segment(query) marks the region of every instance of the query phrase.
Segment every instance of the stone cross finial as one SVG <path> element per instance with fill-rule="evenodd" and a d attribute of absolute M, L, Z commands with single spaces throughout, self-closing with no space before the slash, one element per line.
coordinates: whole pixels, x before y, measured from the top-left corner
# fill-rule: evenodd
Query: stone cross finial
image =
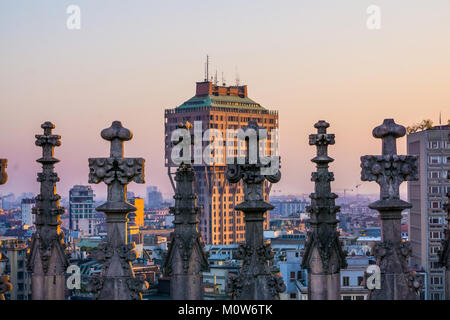
<path fill-rule="evenodd" d="M 409 272 L 407 260 L 411 253 L 411 244 L 401 240 L 401 213 L 404 209 L 413 207 L 409 203 L 400 199 L 399 192 L 399 187 L 402 182 L 418 180 L 417 156 L 407 155 L 397 155 L 396 140 L 405 135 L 406 131 L 404 127 L 395 123 L 393 119 L 385 119 L 383 124 L 373 129 L 373 137 L 382 139 L 382 155 L 367 155 L 361 157 L 361 181 L 376 181 L 380 186 L 380 200 L 370 204 L 369 208 L 379 211 L 381 219 L 381 242 L 376 243 L 373 249 L 373 253 L 381 272 L 381 288 L 370 290 L 369 299 L 374 300 L 416 300 L 420 298 L 417 293 L 423 281 L 419 275 Z"/>
<path fill-rule="evenodd" d="M 409 155 L 397 155 L 396 143 L 396 139 L 405 135 L 406 131 L 405 127 L 396 124 L 393 119 L 385 119 L 382 125 L 376 127 L 373 131 L 373 137 L 382 139 L 382 156 L 369 155 L 361 157 L 361 165 L 362 169 L 361 176 L 361 181 L 376 181 L 380 186 L 381 191 L 380 196 L 380 201 L 388 201 L 392 204 L 409 207 L 410 205 L 400 200 L 399 193 L 400 184 L 405 181 L 413 181 L 418 180 L 417 156 Z"/>
<path fill-rule="evenodd" d="M 114 121 L 111 126 L 101 132 L 101 138 L 111 142 L 109 158 L 89 158 L 89 183 L 97 183 L 104 182 L 108 186 L 106 203 L 96 208 L 97 211 L 104 212 L 107 217 L 107 242 L 102 243 L 93 254 L 103 265 L 102 276 L 94 278 L 88 286 L 89 291 L 96 293 L 96 299 L 107 300 L 119 300 L 142 299 L 142 292 L 149 286 L 145 281 L 135 278 L 131 263 L 137 256 L 134 243 L 127 244 L 127 214 L 136 210 L 134 206 L 127 202 L 126 193 L 126 187 L 131 182 L 144 183 L 144 158 L 124 158 L 123 142 L 131 140 L 133 136 L 130 130 L 123 127 L 120 121 Z"/>
<path fill-rule="evenodd" d="M 7 180 L 8 177 L 6 172 L 7 164 L 7 159 L 0 159 L 0 185 L 4 184 L 8 181 Z"/>
<path fill-rule="evenodd" d="M 317 146 L 317 154 L 311 161 L 317 164 L 317 171 L 312 173 L 312 180 L 315 184 L 315 191 L 310 195 L 311 201 L 311 205 L 307 207 L 310 217 L 311 230 L 308 232 L 306 245 L 301 267 L 308 270 L 309 283 L 308 290 L 310 300 L 335 300 L 340 299 L 340 279 L 339 275 L 340 269 L 346 267 L 346 259 L 339 238 L 339 234 L 336 230 L 337 223 L 336 214 L 340 208 L 335 205 L 336 194 L 332 193 L 330 182 L 335 180 L 333 173 L 328 171 L 328 164 L 335 160 L 328 156 L 328 145 L 332 145 L 336 142 L 334 134 L 328 134 L 327 129 L 330 124 L 320 119 L 314 126 L 317 130 L 317 134 L 311 134 L 309 137 L 309 144 Z"/>
<path fill-rule="evenodd" d="M 241 243 L 236 254 L 236 258 L 244 260 L 238 277 L 228 279 L 227 287 L 227 291 L 232 294 L 233 298 L 243 300 L 268 300 L 279 299 L 279 293 L 284 292 L 286 287 L 281 277 L 271 275 L 268 263 L 273 259 L 273 252 L 270 244 L 264 243 L 263 232 L 264 213 L 274 208 L 271 204 L 264 201 L 263 192 L 263 184 L 265 179 L 274 184 L 281 179 L 281 174 L 278 169 L 275 174 L 269 175 L 262 175 L 261 170 L 265 165 L 260 162 L 259 155 L 257 163 L 250 163 L 249 158 L 249 149 L 253 147 L 247 141 L 247 157 L 244 164 L 229 164 L 227 167 L 226 177 L 230 183 L 237 183 L 242 179 L 244 186 L 244 202 L 237 205 L 234 209 L 244 212 L 245 230 L 245 236 L 246 240 L 245 244 Z M 251 120 L 245 129 L 251 129 L 256 131 L 256 147 L 258 151 L 260 137 L 257 123 Z"/>
<path fill-rule="evenodd" d="M 42 165 L 42 172 L 38 173 L 37 181 L 40 182 L 40 193 L 36 198 L 36 205 L 32 210 L 36 217 L 35 222 L 36 232 L 33 234 L 27 259 L 27 266 L 32 275 L 32 297 L 36 300 L 60 300 L 65 299 L 65 275 L 66 269 L 69 264 L 68 255 L 64 241 L 64 234 L 60 229 L 61 222 L 60 217 L 64 212 L 64 208 L 59 206 L 59 201 L 60 197 L 56 192 L 56 183 L 60 181 L 56 172 L 54 172 L 54 165 L 60 161 L 53 157 L 54 153 L 54 148 L 61 145 L 61 136 L 53 134 L 52 131 L 55 127 L 53 123 L 47 121 L 40 126 L 43 130 L 43 134 L 37 134 L 35 142 L 36 146 L 42 147 L 42 157 L 35 160 Z M 49 281 L 50 278 L 54 280 Z"/>

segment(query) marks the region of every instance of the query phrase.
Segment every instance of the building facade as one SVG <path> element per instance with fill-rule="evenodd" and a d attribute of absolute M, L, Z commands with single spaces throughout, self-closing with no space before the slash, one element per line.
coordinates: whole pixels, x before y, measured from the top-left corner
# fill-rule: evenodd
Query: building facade
<path fill-rule="evenodd" d="M 150 209 L 160 208 L 163 201 L 163 198 L 161 193 L 156 186 L 149 186 L 146 188 L 147 198 L 147 205 L 146 207 Z"/>
<path fill-rule="evenodd" d="M 32 213 L 32 209 L 35 205 L 36 202 L 35 199 L 30 199 L 26 198 L 21 200 L 21 213 L 22 225 L 25 226 L 25 225 L 30 226 L 34 226 L 35 218 L 35 217 Z"/>
<path fill-rule="evenodd" d="M 424 298 L 432 300 L 445 300 L 445 269 L 439 266 L 439 252 L 444 234 L 445 221 L 446 214 L 443 209 L 443 205 L 446 201 L 446 194 L 450 189 L 447 178 L 447 174 L 450 167 L 450 163 L 446 160 L 450 155 L 450 144 L 447 139 L 450 132 L 450 125 L 444 126 L 436 126 L 431 129 L 409 134 L 407 138 L 407 145 L 408 155 L 419 155 L 419 180 L 408 182 L 408 200 L 413 206 L 410 211 L 408 236 L 412 247 L 412 254 L 410 262 L 412 267 L 422 267 L 425 271 L 427 276 L 425 281 L 427 290 Z"/>
<path fill-rule="evenodd" d="M 5 299 L 10 300 L 31 300 L 31 274 L 26 271 L 26 254 L 28 247 L 26 241 L 13 237 L 0 237 L 0 251 L 7 259 L 5 266 L 5 270 L 0 270 L 0 274 L 4 273 L 10 276 L 10 282 L 13 287 L 11 291 L 5 293 Z"/>
<path fill-rule="evenodd" d="M 94 192 L 90 186 L 76 185 L 69 191 L 69 220 L 70 230 L 75 231 L 80 231 L 83 235 L 87 236 L 91 236 L 96 234 L 96 220 L 94 216 L 95 211 L 94 206 Z"/>
<path fill-rule="evenodd" d="M 227 139 L 227 130 L 237 130 L 247 125 L 250 120 L 255 120 L 260 127 L 265 127 L 268 133 L 266 150 L 271 153 L 275 139 L 274 130 L 278 129 L 278 112 L 266 109 L 248 97 L 247 86 L 220 86 L 210 81 L 203 82 L 197 82 L 196 95 L 176 108 L 165 110 L 165 164 L 169 169 L 169 175 L 172 168 L 178 166 L 171 160 L 171 155 L 173 144 L 171 140 L 173 131 L 177 128 L 177 124 L 188 122 L 195 125 L 195 121 L 201 122 L 203 134 L 207 129 L 216 129 L 209 131 L 214 134 L 220 133 L 225 141 L 233 141 L 233 145 L 228 148 L 216 149 L 214 155 L 217 160 L 212 164 L 208 164 L 204 161 L 200 164 L 194 164 L 196 175 L 195 191 L 198 195 L 199 206 L 203 208 L 198 216 L 200 221 L 199 226 L 204 242 L 210 244 L 231 244 L 245 241 L 245 226 L 243 212 L 233 210 L 235 206 L 242 201 L 244 196 L 242 182 L 231 185 L 225 177 L 227 151 L 229 156 L 237 156 L 240 149 L 237 145 L 235 137 Z M 202 140 L 202 151 L 213 140 L 220 141 L 205 135 Z M 269 184 L 265 182 L 264 193 L 264 201 L 269 201 Z M 265 230 L 268 226 L 269 216 L 266 212 L 265 219 Z"/>

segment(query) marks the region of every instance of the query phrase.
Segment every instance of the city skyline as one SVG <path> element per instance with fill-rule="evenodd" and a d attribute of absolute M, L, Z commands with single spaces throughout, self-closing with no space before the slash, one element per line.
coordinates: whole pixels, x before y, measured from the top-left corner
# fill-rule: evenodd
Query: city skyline
<path fill-rule="evenodd" d="M 70 31 L 66 27 L 68 1 L 34 3 L 15 1 L 0 4 L 0 39 L 6 44 L 0 63 L 0 97 L 3 119 L 10 119 L 2 124 L 3 137 L 0 141 L 1 158 L 8 158 L 8 183 L 1 192 L 39 192 L 36 176 L 41 167 L 34 161 L 40 157 L 40 149 L 34 145 L 34 135 L 39 133 L 42 121 L 51 120 L 56 126 L 54 132 L 62 136 L 62 145 L 55 150 L 55 157 L 62 161 L 54 166 L 61 180 L 57 185 L 57 193 L 65 197 L 74 184 L 88 185 L 88 157 L 107 156 L 107 143 L 100 138 L 100 131 L 118 119 L 135 134 L 133 140 L 124 147 L 127 155 L 146 158 L 146 185 L 129 184 L 129 190 L 144 196 L 147 185 L 157 185 L 168 199 L 173 194 L 164 164 L 164 109 L 178 107 L 191 96 L 196 81 L 203 80 L 205 54 L 212 56 L 211 73 L 224 71 L 228 84 L 234 84 L 236 69 L 242 84 L 249 85 L 249 96 L 267 108 L 279 110 L 281 167 L 282 179 L 274 189 L 286 193 L 309 194 L 314 186 L 310 180 L 314 167 L 310 160 L 315 153 L 308 144 L 308 136 L 317 120 L 327 120 L 330 124 L 330 130 L 336 134 L 336 144 L 329 149 L 335 161 L 329 167 L 335 174 L 332 191 L 339 193 L 360 183 L 360 155 L 379 153 L 379 144 L 372 136 L 372 129 L 385 118 L 395 118 L 396 122 L 405 126 L 430 118 L 437 124 L 441 112 L 443 123 L 447 122 L 450 96 L 447 89 L 450 79 L 449 45 L 450 5 L 447 0 L 425 5 L 417 1 L 376 1 L 382 11 L 382 29 L 369 31 L 366 26 L 368 1 L 351 1 L 343 6 L 323 0 L 308 5 L 304 2 L 287 2 L 283 7 L 270 2 L 240 4 L 239 16 L 231 4 L 209 3 L 195 10 L 184 3 L 170 4 L 136 1 L 135 7 L 111 0 L 106 8 L 99 2 L 78 1 L 82 15 L 81 29 Z M 358 192 L 374 194 L 380 192 L 375 184 L 363 183 Z M 406 137 L 399 140 L 399 153 L 406 154 Z M 209 20 L 213 28 L 204 27 L 204 17 L 209 13 L 217 13 Z M 105 190 L 102 186 L 91 185 L 98 197 L 104 196 Z M 243 19 L 250 11 L 252 19 Z M 220 36 L 212 38 L 213 30 Z"/>

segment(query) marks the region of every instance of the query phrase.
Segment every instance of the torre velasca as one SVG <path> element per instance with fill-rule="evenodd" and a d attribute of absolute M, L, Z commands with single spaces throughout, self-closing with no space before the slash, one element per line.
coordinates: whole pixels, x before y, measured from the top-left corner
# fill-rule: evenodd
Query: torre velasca
<path fill-rule="evenodd" d="M 234 86 L 218 85 L 216 81 L 206 81 L 196 83 L 196 95 L 175 108 L 165 110 L 165 164 L 171 176 L 177 166 L 171 158 L 173 145 L 172 138 L 172 132 L 176 129 L 178 124 L 188 122 L 196 127 L 201 123 L 202 133 L 202 147 L 203 151 L 212 141 L 221 142 L 214 134 L 207 134 L 208 129 L 217 129 L 209 132 L 220 132 L 223 138 L 223 149 L 214 149 L 213 154 L 216 160 L 207 164 L 204 160 L 199 164 L 193 163 L 196 175 L 195 191 L 198 195 L 198 204 L 202 209 L 199 213 L 199 228 L 202 234 L 204 242 L 208 244 L 231 244 L 245 241 L 245 226 L 243 213 L 234 209 L 236 205 L 243 201 L 244 196 L 242 182 L 235 184 L 230 184 L 225 177 L 226 165 L 226 156 L 231 157 L 243 153 L 238 147 L 237 138 L 229 136 L 230 130 L 235 130 L 245 127 L 251 120 L 256 121 L 259 126 L 267 130 L 267 137 L 265 151 L 266 155 L 274 155 L 275 145 L 277 138 L 275 132 L 278 128 L 278 112 L 274 110 L 269 110 L 248 97 L 247 85 L 238 85 Z M 266 181 L 264 185 L 264 201 L 269 201 L 270 183 Z M 267 230 L 269 223 L 269 215 L 266 211 L 264 226 Z M 232 139 L 234 146 L 227 146 Z"/>

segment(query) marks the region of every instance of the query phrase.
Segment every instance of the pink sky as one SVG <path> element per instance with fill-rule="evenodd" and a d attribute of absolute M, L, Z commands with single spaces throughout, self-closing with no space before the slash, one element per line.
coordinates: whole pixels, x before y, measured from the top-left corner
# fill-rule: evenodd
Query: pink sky
<path fill-rule="evenodd" d="M 171 189 L 164 163 L 163 127 L 164 109 L 175 107 L 194 95 L 196 81 L 202 80 L 204 59 L 207 52 L 212 58 L 212 70 L 224 71 L 228 84 L 234 84 L 236 66 L 242 83 L 247 83 L 250 97 L 267 108 L 279 110 L 283 179 L 272 189 L 287 193 L 310 193 L 314 187 L 309 177 L 315 166 L 310 161 L 316 149 L 308 145 L 308 134 L 315 132 L 314 123 L 320 119 L 330 122 L 329 132 L 336 134 L 336 145 L 329 148 L 335 160 L 330 169 L 335 172 L 334 190 L 338 192 L 360 183 L 360 155 L 381 153 L 381 142 L 373 138 L 370 131 L 386 117 L 406 126 L 428 117 L 437 123 L 440 111 L 445 122 L 450 116 L 450 4 L 449 0 L 419 1 L 376 1 L 382 11 L 382 30 L 368 30 L 366 9 L 373 1 L 354 0 L 339 4 L 335 1 L 271 1 L 230 1 L 217 3 L 175 1 L 168 4 L 157 1 L 99 1 L 76 1 L 82 12 L 82 30 L 67 31 L 65 8 L 74 1 L 45 1 L 35 2 L 18 0 L 0 2 L 0 100 L 1 112 L 0 157 L 9 159 L 9 182 L 0 188 L 0 192 L 39 192 L 35 173 L 41 170 L 35 161 L 42 150 L 34 145 L 34 135 L 42 132 L 40 124 L 50 119 L 56 126 L 55 133 L 62 135 L 62 147 L 56 148 L 55 155 L 62 162 L 55 167 L 62 181 L 57 185 L 58 193 L 65 197 L 73 184 L 88 184 L 88 158 L 109 155 L 108 143 L 100 138 L 100 131 L 117 119 L 134 132 L 134 139 L 124 145 L 126 156 L 146 158 L 146 185 L 158 185 L 169 198 Z M 379 192 L 376 183 L 365 182 L 359 192 Z M 146 186 L 131 183 L 128 189 L 142 195 Z M 103 195 L 107 187 L 103 184 L 94 187 L 97 193 Z M 406 153 L 404 138 L 399 141 L 399 153 Z"/>

